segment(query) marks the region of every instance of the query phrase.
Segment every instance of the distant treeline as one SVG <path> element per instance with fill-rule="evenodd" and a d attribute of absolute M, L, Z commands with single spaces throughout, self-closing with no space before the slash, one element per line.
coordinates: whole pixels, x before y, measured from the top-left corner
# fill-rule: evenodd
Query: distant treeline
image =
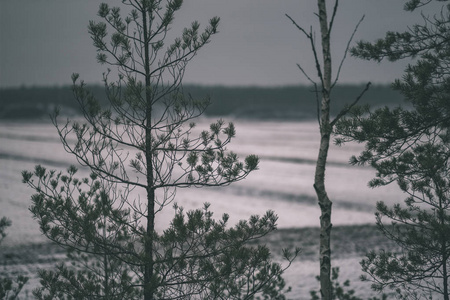
<path fill-rule="evenodd" d="M 261 87 L 235 87 L 186 85 L 183 91 L 195 98 L 210 96 L 211 104 L 206 111 L 207 116 L 233 116 L 239 118 L 268 119 L 310 119 L 316 117 L 316 97 L 311 87 L 305 86 Z M 76 115 L 80 113 L 78 105 L 74 98 L 70 86 L 63 87 L 28 87 L 5 89 L 0 89 L 0 119 L 28 119 L 45 118 L 57 106 L 61 107 L 62 113 L 66 115 Z M 398 92 L 394 91 L 387 85 L 376 85 L 370 87 L 369 91 L 365 94 L 360 103 L 375 106 L 396 106 L 402 104 L 402 97 Z M 354 101 L 364 88 L 364 85 L 339 85 L 333 90 L 331 114 L 336 115 L 346 104 Z M 89 86 L 90 91 L 97 97 L 102 104 L 106 104 L 107 100 L 102 86 Z"/>

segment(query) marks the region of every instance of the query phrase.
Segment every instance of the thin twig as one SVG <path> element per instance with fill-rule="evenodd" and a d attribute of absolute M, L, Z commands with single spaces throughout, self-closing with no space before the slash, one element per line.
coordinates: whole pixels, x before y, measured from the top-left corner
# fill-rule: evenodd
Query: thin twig
<path fill-rule="evenodd" d="M 318 93 L 317 85 L 318 84 L 314 83 L 314 92 L 316 96 L 316 113 L 318 121 L 319 127 L 320 129 L 322 126 L 321 119 L 320 108 L 319 91 Z"/>
<path fill-rule="evenodd" d="M 340 75 L 341 69 L 348 53 L 350 46 L 351 43 L 360 25 L 364 19 L 365 17 L 365 15 L 362 16 L 362 17 L 355 27 L 355 28 L 348 42 L 345 50 L 344 55 L 340 63 L 336 77 L 331 87 L 331 89 L 335 86 L 338 80 Z"/>
<path fill-rule="evenodd" d="M 339 0 L 336 0 L 335 3 L 332 16 L 331 20 L 329 24 L 329 27 L 327 35 L 329 37 L 331 35 L 331 31 L 333 26 L 334 21 L 337 11 Z"/>
<path fill-rule="evenodd" d="M 325 89 L 324 84 L 324 80 L 320 63 L 318 57 L 312 34 L 311 33 L 310 43 L 311 41 L 311 46 L 313 53 L 315 61 L 316 67 L 317 73 L 318 71 L 318 76 L 321 82 L 322 88 L 323 91 Z M 311 30 L 312 32 L 312 27 Z"/>
<path fill-rule="evenodd" d="M 296 27 L 301 31 L 309 38 L 311 38 L 311 36 L 300 26 L 287 14 L 285 14 L 287 18 L 289 18 Z"/>
<path fill-rule="evenodd" d="M 363 91 L 360 94 L 355 100 L 355 101 L 348 106 L 344 107 L 344 109 L 342 109 L 336 117 L 330 124 L 332 126 L 334 126 L 337 121 L 339 121 L 339 119 L 348 113 L 358 102 L 369 88 L 371 84 L 371 82 L 368 82 L 365 87 Z"/>
<path fill-rule="evenodd" d="M 316 84 L 308 75 L 301 66 L 301 65 L 297 63 L 297 65 L 300 70 L 307 79 L 314 85 Z"/>
<path fill-rule="evenodd" d="M 310 42 L 314 57 L 316 69 L 318 76 L 321 82 L 322 88 L 323 90 L 324 86 L 324 82 L 320 64 L 317 53 L 314 41 L 314 37 L 312 31 L 312 27 L 310 27 L 310 32 L 309 34 L 300 26 L 287 14 L 285 14 L 300 31 L 303 32 Z M 314 88 L 314 92 L 316 96 L 317 115 L 319 123 L 319 125 L 321 124 L 320 119 L 320 104 L 318 94 L 317 83 L 313 80 L 311 78 L 305 71 L 301 66 L 300 64 L 296 64 L 305 77 L 313 84 Z"/>

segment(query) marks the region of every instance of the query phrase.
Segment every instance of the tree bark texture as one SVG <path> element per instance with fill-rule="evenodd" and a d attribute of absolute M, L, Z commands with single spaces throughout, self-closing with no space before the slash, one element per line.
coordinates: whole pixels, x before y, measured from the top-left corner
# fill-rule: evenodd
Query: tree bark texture
<path fill-rule="evenodd" d="M 320 225 L 320 286 L 321 298 L 325 300 L 332 300 L 331 277 L 331 250 L 330 245 L 332 224 L 331 223 L 332 203 L 328 197 L 325 185 L 325 172 L 329 147 L 332 128 L 330 121 L 330 96 L 332 71 L 330 47 L 330 37 L 327 19 L 327 13 L 325 0 L 318 0 L 319 19 L 320 23 L 323 64 L 322 97 L 320 115 L 320 135 L 321 135 L 319 152 L 315 170 L 314 187 L 318 198 L 318 202 L 321 210 Z"/>

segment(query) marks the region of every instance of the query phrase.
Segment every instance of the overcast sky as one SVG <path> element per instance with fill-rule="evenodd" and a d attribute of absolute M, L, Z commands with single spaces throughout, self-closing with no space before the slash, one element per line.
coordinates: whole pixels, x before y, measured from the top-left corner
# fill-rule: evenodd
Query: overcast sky
<path fill-rule="evenodd" d="M 195 19 L 205 26 L 212 16 L 220 16 L 219 32 L 191 63 L 185 76 L 185 83 L 216 85 L 248 85 L 275 86 L 308 83 L 296 66 L 298 62 L 314 77 L 315 73 L 309 43 L 284 15 L 288 13 L 298 24 L 307 28 L 312 24 L 319 35 L 318 20 L 313 14 L 317 9 L 315 0 L 186 0 L 172 27 L 172 32 L 180 32 Z M 0 0 L 0 87 L 43 85 L 60 85 L 69 84 L 71 74 L 75 72 L 88 83 L 99 83 L 106 68 L 96 63 L 96 54 L 87 30 L 88 20 L 101 20 L 96 16 L 100 0 Z M 371 41 L 383 36 L 387 30 L 405 30 L 408 25 L 421 21 L 420 12 L 413 13 L 402 11 L 404 0 L 341 0 L 332 37 L 332 49 L 335 66 L 340 61 L 348 39 L 359 19 L 365 14 L 365 19 L 355 37 L 355 41 L 362 39 Z M 377 83 L 387 83 L 401 76 L 406 63 L 381 63 L 367 62 L 348 57 L 341 75 L 341 83 L 360 83 L 370 81 Z M 109 0 L 110 5 L 121 3 L 116 0 Z M 330 10 L 333 1 L 327 1 Z M 431 14 L 432 10 L 426 10 L 425 14 Z"/>

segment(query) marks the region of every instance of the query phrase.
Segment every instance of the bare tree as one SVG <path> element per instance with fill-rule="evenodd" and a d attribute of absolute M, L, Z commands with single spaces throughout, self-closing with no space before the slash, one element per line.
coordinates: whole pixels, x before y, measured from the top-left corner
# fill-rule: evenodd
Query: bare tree
<path fill-rule="evenodd" d="M 328 300 L 332 299 L 331 266 L 331 248 L 330 246 L 332 222 L 331 224 L 332 206 L 332 202 L 329 198 L 326 190 L 325 179 L 325 172 L 331 136 L 336 122 L 350 110 L 360 99 L 370 86 L 369 82 L 360 95 L 349 105 L 341 110 L 341 112 L 333 119 L 330 118 L 330 105 L 332 97 L 332 91 L 339 78 L 340 72 L 348 50 L 349 46 L 356 31 L 363 18 L 358 23 L 347 45 L 344 56 L 340 63 L 335 80 L 332 79 L 332 60 L 330 42 L 330 38 L 339 2 L 340 1 L 336 0 L 334 6 L 330 21 L 328 20 L 326 4 L 326 0 L 318 0 L 318 13 L 316 14 L 319 20 L 320 26 L 322 53 L 321 60 L 315 42 L 315 36 L 311 27 L 309 31 L 300 26 L 288 15 L 286 15 L 293 23 L 306 37 L 309 41 L 313 53 L 319 84 L 312 79 L 300 65 L 297 65 L 301 71 L 313 85 L 317 103 L 317 114 L 320 131 L 320 146 L 316 166 L 314 180 L 314 188 L 318 198 L 318 202 L 321 210 L 320 225 L 320 275 L 321 297 Z"/>

